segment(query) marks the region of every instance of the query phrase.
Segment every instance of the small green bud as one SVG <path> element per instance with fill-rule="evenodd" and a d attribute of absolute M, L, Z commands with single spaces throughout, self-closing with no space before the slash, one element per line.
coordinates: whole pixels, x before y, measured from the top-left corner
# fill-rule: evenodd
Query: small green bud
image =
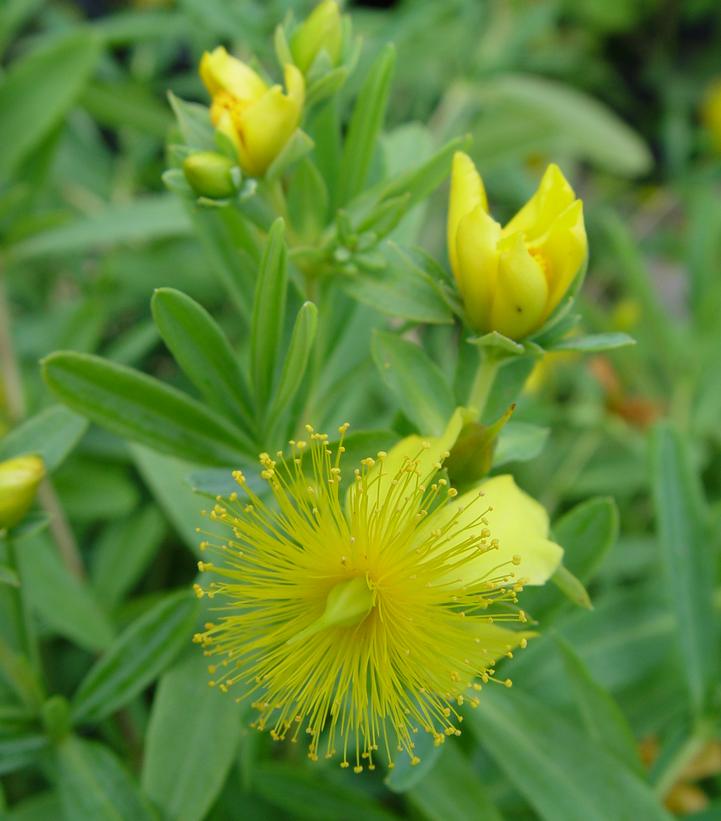
<path fill-rule="evenodd" d="M 68 735 L 71 730 L 72 724 L 70 717 L 70 708 L 67 700 L 63 697 L 59 695 L 54 695 L 47 699 L 42 706 L 42 718 L 44 727 L 49 738 L 55 743 L 59 743 Z"/>
<path fill-rule="evenodd" d="M 323 0 L 294 32 L 291 39 L 291 51 L 296 64 L 304 74 L 309 70 L 321 50 L 326 52 L 333 66 L 337 65 L 341 56 L 343 36 L 341 16 L 337 0 Z"/>
<path fill-rule="evenodd" d="M 235 165 L 233 161 L 220 153 L 212 152 L 199 152 L 190 155 L 183 161 L 183 170 L 187 181 L 198 195 L 214 199 L 221 199 L 232 196 L 236 190 L 236 186 L 232 172 Z"/>
<path fill-rule="evenodd" d="M 496 421 L 489 425 L 473 421 L 465 424 L 451 450 L 445 465 L 452 483 L 461 486 L 467 485 L 478 481 L 490 472 L 493 462 L 493 458 L 500 432 L 510 418 L 515 409 L 515 405 L 511 405 L 505 413 Z"/>
<path fill-rule="evenodd" d="M 0 530 L 12 528 L 22 520 L 33 503 L 38 486 L 45 474 L 44 464 L 40 456 L 31 455 L 12 458 L 0 463 Z"/>

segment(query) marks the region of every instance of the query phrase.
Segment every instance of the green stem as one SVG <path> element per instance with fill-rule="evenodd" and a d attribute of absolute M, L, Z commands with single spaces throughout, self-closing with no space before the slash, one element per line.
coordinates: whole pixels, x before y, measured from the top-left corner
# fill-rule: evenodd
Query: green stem
<path fill-rule="evenodd" d="M 479 421 L 481 420 L 499 369 L 502 363 L 503 359 L 487 348 L 480 362 L 471 387 L 467 404 L 475 413 L 475 418 Z"/>
<path fill-rule="evenodd" d="M 685 769 L 701 751 L 712 736 L 711 728 L 706 721 L 700 721 L 696 728 L 686 741 L 681 745 L 659 774 L 654 786 L 654 790 L 657 796 L 664 798 L 678 781 Z"/>

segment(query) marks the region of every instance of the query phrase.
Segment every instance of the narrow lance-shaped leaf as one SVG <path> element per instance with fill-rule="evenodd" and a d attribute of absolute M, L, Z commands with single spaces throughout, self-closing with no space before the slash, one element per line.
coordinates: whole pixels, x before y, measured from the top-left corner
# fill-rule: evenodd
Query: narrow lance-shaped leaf
<path fill-rule="evenodd" d="M 317 307 L 311 302 L 305 302 L 301 307 L 297 315 L 278 386 L 276 390 L 269 414 L 269 418 L 272 422 L 294 398 L 302 382 L 315 338 L 317 326 Z"/>
<path fill-rule="evenodd" d="M 281 340 L 285 314 L 287 279 L 286 247 L 284 241 L 284 221 L 279 217 L 272 225 L 261 262 L 256 286 L 251 329 L 251 381 L 255 396 L 257 409 L 262 414 L 266 408 L 272 388 Z"/>
<path fill-rule="evenodd" d="M 236 421 L 240 418 L 246 428 L 251 424 L 251 410 L 248 398 L 248 389 L 237 359 L 224 333 L 207 311 L 190 297 L 180 291 L 170 288 L 162 288 L 155 291 L 151 304 L 154 321 L 164 341 L 187 376 L 209 403 Z"/>
<path fill-rule="evenodd" d="M 681 668 L 685 677 L 693 708 L 698 714 L 703 710 L 710 685 L 714 682 L 717 662 L 717 641 L 716 620 L 713 605 L 713 576 L 709 541 L 706 537 L 705 511 L 698 481 L 691 470 L 686 445 L 679 433 L 663 423 L 654 430 L 651 442 L 653 496 L 657 526 L 667 584 L 669 604 L 675 614 L 677 639 L 680 651 Z"/>
<path fill-rule="evenodd" d="M 343 205 L 359 193 L 364 186 L 386 110 L 395 60 L 395 50 L 391 44 L 387 44 L 372 66 L 356 101 L 345 142 L 341 166 L 339 204 Z"/>
<path fill-rule="evenodd" d="M 44 377 L 51 390 L 66 404 L 98 424 L 121 436 L 147 445 L 157 450 L 204 464 L 234 464 L 244 452 L 253 452 L 252 444 L 241 430 L 179 391 L 135 370 L 90 355 L 71 352 L 56 352 L 43 361 Z"/>
<path fill-rule="evenodd" d="M 126 704 L 146 687 L 170 664 L 181 649 L 188 643 L 197 614 L 198 602 L 185 590 L 166 597 L 127 628 L 98 660 L 81 683 L 73 702 L 72 711 L 75 722 L 98 721 Z"/>
<path fill-rule="evenodd" d="M 372 355 L 382 379 L 395 396 L 402 410 L 423 435 L 441 435 L 454 409 L 453 396 L 439 368 L 419 346 L 386 332 L 375 331 L 372 342 Z"/>
<path fill-rule="evenodd" d="M 41 411 L 13 430 L 0 441 L 0 460 L 27 453 L 33 453 L 42 457 L 46 470 L 51 472 L 58 468 L 73 449 L 85 432 L 88 426 L 86 419 L 60 405 L 55 405 Z"/>

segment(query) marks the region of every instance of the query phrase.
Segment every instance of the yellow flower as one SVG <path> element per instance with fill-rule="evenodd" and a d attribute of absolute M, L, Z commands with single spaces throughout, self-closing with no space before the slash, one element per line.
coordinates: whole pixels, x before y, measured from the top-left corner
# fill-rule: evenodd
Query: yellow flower
<path fill-rule="evenodd" d="M 215 127 L 231 141 L 237 152 L 240 164 L 244 171 L 253 176 L 262 176 L 287 143 L 299 124 L 304 101 L 305 87 L 303 76 L 298 68 L 290 64 L 286 65 L 284 71 L 287 95 L 279 85 L 269 87 L 259 75 L 244 63 L 228 54 L 224 47 L 218 47 L 212 52 L 206 52 L 201 59 L 200 75 L 212 98 L 210 116 Z"/>
<path fill-rule="evenodd" d="M 378 749 L 392 767 L 394 752 L 406 752 L 418 764 L 413 738 L 418 728 L 430 733 L 438 744 L 459 732 L 459 704 L 476 705 L 482 685 L 495 679 L 495 663 L 533 635 L 504 625 L 527 621 L 516 600 L 524 584 L 543 584 L 560 563 L 562 548 L 548 540 L 548 515 L 506 476 L 490 479 L 461 497 L 438 472 L 463 423 L 457 412 L 444 435 L 428 441 L 412 435 L 387 452 L 360 461 L 345 495 L 340 489 L 344 426 L 337 447 L 308 425 L 309 441 L 291 441 L 292 456 L 261 454 L 262 474 L 276 503 L 271 508 L 250 487 L 242 473 L 234 473 L 242 492 L 217 501 L 209 517 L 228 526 L 228 538 L 221 543 L 202 542 L 201 548 L 213 552 L 215 561 L 198 565 L 212 578 L 195 593 L 212 597 L 216 619 L 194 638 L 212 658 L 210 685 L 254 697 L 258 730 L 269 729 L 273 739 L 309 737 L 309 758 L 341 756 L 341 767 L 374 768 Z"/>
<path fill-rule="evenodd" d="M 709 131 L 713 144 L 717 150 L 721 151 L 721 78 L 716 78 L 708 87 L 704 96 L 701 112 L 702 120 L 705 128 Z"/>
<path fill-rule="evenodd" d="M 556 308 L 585 262 L 587 255 L 587 244 L 582 205 L 556 164 L 549 165 L 535 194 L 503 228 L 489 215 L 487 199 L 483 183 L 471 159 L 465 153 L 457 152 L 453 161 L 448 221 L 448 248 L 451 265 L 471 325 L 481 333 L 497 331 L 513 339 L 522 339 L 539 328 Z"/>
<path fill-rule="evenodd" d="M 339 6 L 336 0 L 323 0 L 296 30 L 291 39 L 291 49 L 295 62 L 302 72 L 306 73 L 312 65 L 317 55 L 323 50 L 327 53 L 332 65 L 337 65 L 341 55 L 343 35 L 341 18 Z"/>
<path fill-rule="evenodd" d="M 0 463 L 0 530 L 13 527 L 20 523 L 32 505 L 38 485 L 45 475 L 44 463 L 40 457 L 33 455 L 16 457 Z"/>

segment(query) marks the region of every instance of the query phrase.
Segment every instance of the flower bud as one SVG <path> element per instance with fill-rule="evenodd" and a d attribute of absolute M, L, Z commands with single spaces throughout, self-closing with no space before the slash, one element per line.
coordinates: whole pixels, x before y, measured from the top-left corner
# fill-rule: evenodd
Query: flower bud
<path fill-rule="evenodd" d="M 33 502 L 37 488 L 45 474 L 44 464 L 40 457 L 33 455 L 12 458 L 0 463 L 0 529 L 8 529 L 14 527 L 23 519 Z"/>
<path fill-rule="evenodd" d="M 301 72 L 295 65 L 287 64 L 284 70 L 286 94 L 279 85 L 268 86 L 256 72 L 244 63 L 228 54 L 224 48 L 218 47 L 212 52 L 205 52 L 200 64 L 200 75 L 212 98 L 210 113 L 212 124 L 230 141 L 237 151 L 239 163 L 244 172 L 253 177 L 262 176 L 293 135 L 299 124 L 305 96 L 305 82 Z"/>
<path fill-rule="evenodd" d="M 713 145 L 717 151 L 721 151 L 721 78 L 717 78 L 709 84 L 704 95 L 701 111 L 701 116 L 702 122 L 710 137 Z"/>
<path fill-rule="evenodd" d="M 186 179 L 196 193 L 200 196 L 216 199 L 220 199 L 228 197 L 235 193 L 236 186 L 231 172 L 235 164 L 227 157 L 219 153 L 206 151 L 189 155 L 183 162 L 183 169 Z"/>
<path fill-rule="evenodd" d="M 459 151 L 453 161 L 448 220 L 448 253 L 453 273 L 463 300 L 468 321 L 474 329 L 482 333 L 496 331 L 512 339 L 522 339 L 540 328 L 559 304 L 585 263 L 587 256 L 587 242 L 581 203 L 557 166 L 549 165 L 537 191 L 504 228 L 490 216 L 483 183 L 471 159 Z"/>
<path fill-rule="evenodd" d="M 339 6 L 336 0 L 323 0 L 296 30 L 291 39 L 291 51 L 296 64 L 304 74 L 308 72 L 321 50 L 326 52 L 332 65 L 337 65 L 341 55 L 343 35 L 341 18 Z"/>

